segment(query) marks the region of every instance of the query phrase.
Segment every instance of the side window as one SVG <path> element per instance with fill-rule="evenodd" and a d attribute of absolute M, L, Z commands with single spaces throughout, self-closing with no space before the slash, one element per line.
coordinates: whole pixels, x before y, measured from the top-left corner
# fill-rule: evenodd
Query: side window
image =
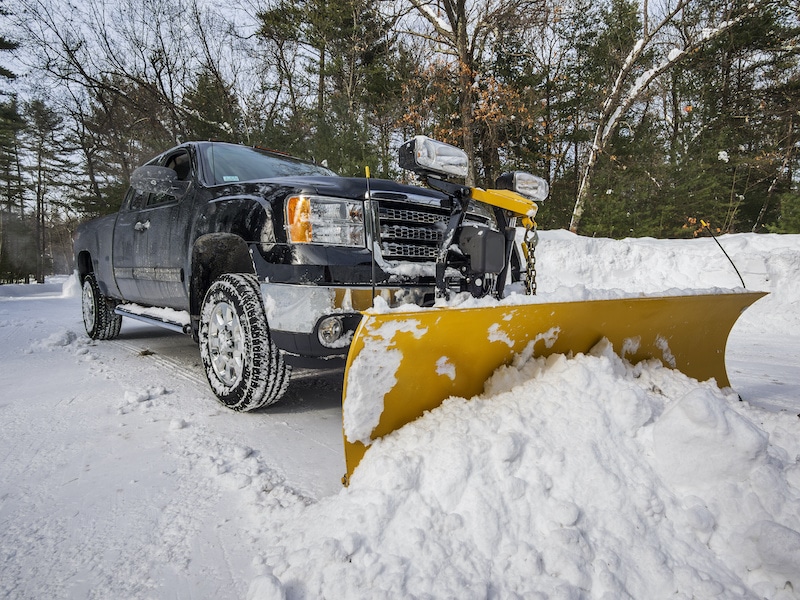
<path fill-rule="evenodd" d="M 124 209 L 132 211 L 141 210 L 146 205 L 148 194 L 139 190 L 133 188 L 129 188 L 124 199 L 123 204 Z"/>
<path fill-rule="evenodd" d="M 178 181 L 185 181 L 190 179 L 192 173 L 190 156 L 185 150 L 168 157 L 163 166 L 171 169 L 176 172 Z M 146 204 L 149 207 L 174 202 L 178 200 L 174 195 L 168 194 L 150 194 Z"/>
<path fill-rule="evenodd" d="M 191 175 L 191 161 L 188 152 L 184 152 L 171 156 L 166 162 L 165 166 L 176 171 L 178 181 L 185 181 L 189 179 Z"/>

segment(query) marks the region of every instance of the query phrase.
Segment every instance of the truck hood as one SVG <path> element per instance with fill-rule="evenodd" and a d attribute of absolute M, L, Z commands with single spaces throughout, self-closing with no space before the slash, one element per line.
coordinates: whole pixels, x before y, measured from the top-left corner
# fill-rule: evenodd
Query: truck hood
<path fill-rule="evenodd" d="M 446 196 L 439 192 L 426 188 L 398 183 L 390 180 L 357 178 L 314 176 L 306 177 L 285 177 L 238 183 L 231 186 L 226 186 L 225 195 L 233 193 L 255 193 L 261 195 L 268 195 L 279 189 L 292 189 L 311 194 L 356 199 L 365 199 L 368 189 L 373 196 L 389 199 L 402 199 L 410 197 L 423 198 L 428 201 L 445 200 Z"/>

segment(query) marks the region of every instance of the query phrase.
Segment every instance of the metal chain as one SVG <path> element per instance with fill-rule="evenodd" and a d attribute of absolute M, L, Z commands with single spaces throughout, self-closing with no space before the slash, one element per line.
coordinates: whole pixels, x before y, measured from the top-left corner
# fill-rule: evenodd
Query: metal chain
<path fill-rule="evenodd" d="M 535 256 L 535 249 L 538 242 L 538 235 L 534 225 L 532 228 L 526 230 L 523 242 L 523 248 L 526 260 L 526 273 L 525 286 L 527 295 L 536 295 L 536 279 Z"/>

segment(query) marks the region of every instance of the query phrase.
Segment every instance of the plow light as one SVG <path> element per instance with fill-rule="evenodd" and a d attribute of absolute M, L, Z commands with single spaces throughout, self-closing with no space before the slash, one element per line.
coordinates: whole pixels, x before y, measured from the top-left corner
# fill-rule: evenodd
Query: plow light
<path fill-rule="evenodd" d="M 532 200 L 539 202 L 543 202 L 547 197 L 549 193 L 549 186 L 546 180 L 542 178 L 526 172 L 518 171 L 505 173 L 496 179 L 495 185 L 499 189 L 504 189 L 513 191 Z"/>
<path fill-rule="evenodd" d="M 468 170 L 468 158 L 466 153 L 462 150 L 453 146 L 420 135 L 403 144 L 399 150 L 399 164 L 401 168 L 412 171 L 420 175 L 451 176 L 461 178 L 466 178 Z"/>

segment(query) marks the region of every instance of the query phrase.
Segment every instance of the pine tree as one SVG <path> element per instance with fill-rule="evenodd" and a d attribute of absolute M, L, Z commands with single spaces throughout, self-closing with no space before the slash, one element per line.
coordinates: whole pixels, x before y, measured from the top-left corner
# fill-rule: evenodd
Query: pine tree
<path fill-rule="evenodd" d="M 689 26 L 677 21 L 696 7 L 704 9 L 707 5 L 689 0 L 680 0 L 655 22 L 650 24 L 647 1 L 642 4 L 643 15 L 642 34 L 625 57 L 608 87 L 595 127 L 593 140 L 588 150 L 569 229 L 576 232 L 583 214 L 591 199 L 593 180 L 597 166 L 611 139 L 616 134 L 622 120 L 646 94 L 651 84 L 681 61 L 697 52 L 705 46 L 725 37 L 728 32 L 760 16 L 760 11 L 767 8 L 768 0 L 758 0 L 735 6 L 734 10 L 710 11 L 696 24 Z M 662 50 L 663 54 L 652 68 L 642 70 L 646 63 L 651 62 L 651 55 L 660 37 L 668 30 L 674 31 L 675 35 L 671 42 L 679 46 Z"/>
<path fill-rule="evenodd" d="M 760 225 L 777 221 L 783 204 L 778 200 L 792 185 L 791 174 L 798 159 L 795 126 L 797 108 L 800 104 L 797 39 L 800 29 L 778 10 L 771 8 L 734 27 L 687 59 L 674 74 L 675 102 L 684 105 L 681 117 L 677 118 L 671 158 L 675 194 L 682 199 L 675 216 L 675 226 L 687 218 L 704 219 L 721 232 L 760 230 Z"/>
<path fill-rule="evenodd" d="M 0 91 L 0 277 L 7 281 L 15 281 L 20 277 L 25 278 L 31 272 L 24 263 L 25 253 L 20 245 L 27 239 L 23 231 L 25 225 L 22 221 L 24 214 L 23 191 L 19 152 L 19 135 L 24 126 L 15 95 L 2 85 Z M 11 52 L 19 47 L 19 43 L 0 35 L 0 52 Z M 0 82 L 7 83 L 13 81 L 17 76 L 8 68 L 0 63 Z M 0 1 L 0 14 L 5 16 L 9 14 Z"/>
<path fill-rule="evenodd" d="M 278 146 L 301 156 L 324 161 L 334 170 L 351 175 L 363 173 L 364 166 L 370 164 L 389 165 L 373 141 L 374 133 L 367 101 L 378 98 L 392 86 L 381 87 L 380 78 L 391 73 L 391 45 L 388 41 L 387 25 L 374 6 L 363 0 L 351 0 L 335 3 L 324 0 L 307 0 L 297 3 L 281 2 L 271 9 L 259 14 L 261 25 L 260 34 L 269 44 L 275 54 L 275 64 L 283 90 L 288 96 L 284 110 L 275 111 L 273 121 L 265 123 L 265 135 L 269 146 Z M 304 96 L 312 99 L 304 104 L 300 99 Z"/>
<path fill-rule="evenodd" d="M 49 197 L 65 178 L 65 173 L 70 165 L 63 157 L 64 150 L 62 137 L 63 119 L 57 112 L 40 99 L 35 99 L 26 103 L 24 112 L 29 122 L 25 132 L 26 149 L 32 161 L 28 168 L 32 182 L 35 201 L 35 237 L 37 250 L 36 277 L 37 282 L 44 283 L 44 276 L 52 271 L 52 256 L 48 239 L 48 234 L 51 227 L 52 212 L 49 206 Z"/>
<path fill-rule="evenodd" d="M 238 99 L 229 86 L 219 79 L 212 69 L 205 67 L 199 74 L 194 87 L 186 92 L 181 106 L 188 115 L 186 126 L 186 131 L 188 139 L 215 140 L 237 142 L 242 139 L 242 114 L 238 103 Z"/>

